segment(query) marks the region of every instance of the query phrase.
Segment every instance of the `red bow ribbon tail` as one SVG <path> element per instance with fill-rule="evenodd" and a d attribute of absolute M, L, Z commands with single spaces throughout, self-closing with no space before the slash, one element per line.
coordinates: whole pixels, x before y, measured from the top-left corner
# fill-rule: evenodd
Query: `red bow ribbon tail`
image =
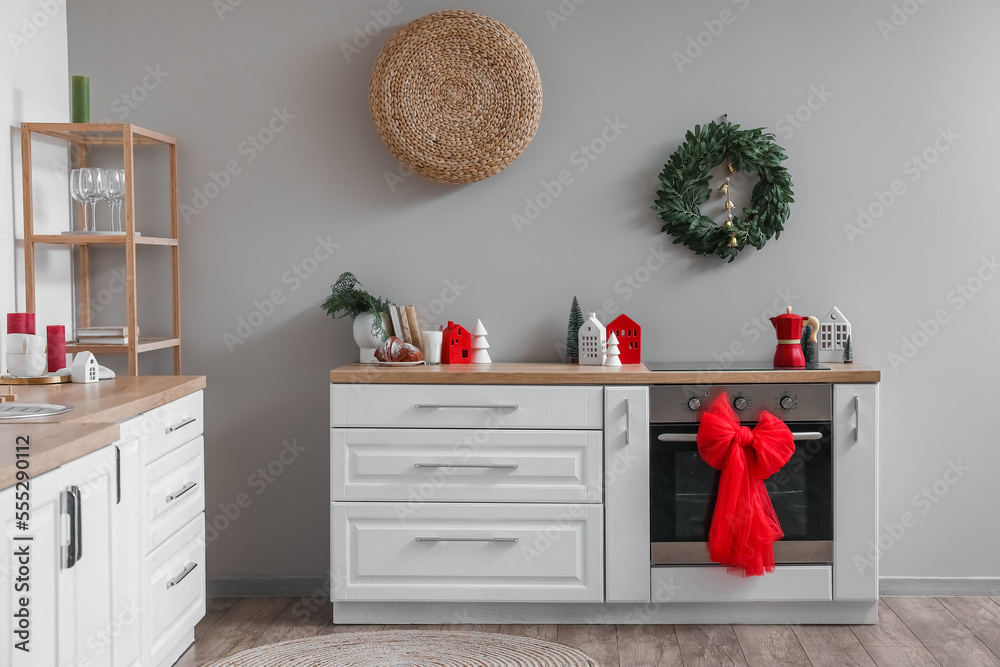
<path fill-rule="evenodd" d="M 784 466 L 794 452 L 794 439 L 785 422 L 764 410 L 753 430 L 741 425 L 729 402 L 728 394 L 723 393 L 710 407 L 702 417 L 697 436 L 698 453 L 706 463 L 722 472 L 709 535 L 709 556 L 715 562 L 742 569 L 744 576 L 761 575 L 774 570 L 773 543 L 784 536 L 763 481 Z"/>

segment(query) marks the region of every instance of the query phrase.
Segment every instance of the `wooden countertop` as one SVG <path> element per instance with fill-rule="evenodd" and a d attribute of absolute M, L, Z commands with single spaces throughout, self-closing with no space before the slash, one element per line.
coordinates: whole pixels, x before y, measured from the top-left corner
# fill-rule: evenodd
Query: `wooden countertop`
<path fill-rule="evenodd" d="M 508 363 L 417 366 L 396 368 L 357 363 L 343 366 L 330 372 L 330 383 L 401 384 L 515 384 L 538 385 L 633 385 L 678 384 L 689 385 L 759 383 L 876 383 L 880 381 L 880 371 L 860 364 L 824 363 L 831 369 L 824 371 L 790 370 L 742 371 L 652 372 L 643 364 L 614 367 L 543 363 Z"/>
<path fill-rule="evenodd" d="M 0 490 L 14 485 L 16 481 L 17 446 L 24 443 L 17 438 L 25 436 L 28 440 L 28 470 L 31 480 L 70 461 L 92 453 L 120 439 L 120 428 L 118 424 L 23 424 L 3 423 L 0 427 Z"/>
<path fill-rule="evenodd" d="M 12 386 L 18 402 L 63 404 L 73 406 L 73 410 L 63 414 L 35 419 L 0 420 L 0 425 L 36 423 L 99 423 L 112 424 L 160 406 L 204 388 L 207 380 L 204 376 L 123 376 L 115 379 L 86 384 L 70 383 L 55 385 L 38 385 Z"/>
<path fill-rule="evenodd" d="M 15 484 L 16 438 L 21 435 L 30 437 L 30 476 L 35 477 L 115 442 L 120 439 L 120 421 L 148 411 L 205 388 L 207 379 L 203 376 L 124 376 L 115 379 L 86 384 L 34 385 L 13 385 L 18 402 L 63 404 L 73 406 L 73 410 L 62 414 L 34 419 L 0 420 L 0 490 Z"/>

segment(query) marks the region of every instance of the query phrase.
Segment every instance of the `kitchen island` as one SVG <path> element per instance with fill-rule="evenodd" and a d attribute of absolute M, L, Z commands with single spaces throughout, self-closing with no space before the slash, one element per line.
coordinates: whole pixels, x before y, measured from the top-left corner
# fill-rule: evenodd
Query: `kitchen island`
<path fill-rule="evenodd" d="M 654 372 L 642 364 L 617 368 L 558 364 L 497 364 L 394 367 L 354 364 L 331 370 L 331 583 L 335 623 L 874 623 L 877 618 L 877 563 L 865 561 L 870 541 L 877 539 L 878 370 L 858 364 L 826 364 L 830 370 L 734 370 Z M 724 390 L 750 426 L 765 407 L 792 425 L 798 412 L 817 407 L 825 420 L 795 438 L 799 465 L 810 471 L 824 518 L 811 509 L 809 522 L 827 524 L 819 553 L 779 562 L 773 574 L 746 578 L 697 557 L 675 565 L 655 565 L 651 559 L 651 537 L 661 516 L 651 525 L 651 484 L 661 484 L 663 436 L 650 438 L 657 412 L 686 409 L 691 420 Z M 677 387 L 683 399 L 651 408 L 651 393 L 664 396 L 664 386 Z M 694 440 L 692 428 L 668 439 Z"/>

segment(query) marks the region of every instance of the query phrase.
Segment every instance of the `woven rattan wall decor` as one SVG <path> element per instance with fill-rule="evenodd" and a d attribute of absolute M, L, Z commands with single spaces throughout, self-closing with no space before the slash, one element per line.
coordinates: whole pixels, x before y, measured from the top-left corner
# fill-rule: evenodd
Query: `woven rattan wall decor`
<path fill-rule="evenodd" d="M 501 171 L 513 162 L 529 144 L 538 128 L 542 105 L 542 91 L 539 71 L 525 43 L 511 30 L 497 20 L 469 11 L 456 10 L 432 13 L 403 26 L 382 49 L 376 61 L 370 81 L 369 103 L 378 133 L 393 155 L 413 172 L 434 181 L 457 184 L 480 181 Z"/>

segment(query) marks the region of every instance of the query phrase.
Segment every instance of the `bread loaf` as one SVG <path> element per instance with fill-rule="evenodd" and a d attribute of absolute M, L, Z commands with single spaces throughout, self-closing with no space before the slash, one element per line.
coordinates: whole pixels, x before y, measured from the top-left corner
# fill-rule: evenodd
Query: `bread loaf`
<path fill-rule="evenodd" d="M 406 343 L 396 336 L 392 336 L 387 340 L 375 351 L 374 356 L 378 361 L 387 362 L 414 362 L 423 360 L 422 352 L 412 344 Z"/>

